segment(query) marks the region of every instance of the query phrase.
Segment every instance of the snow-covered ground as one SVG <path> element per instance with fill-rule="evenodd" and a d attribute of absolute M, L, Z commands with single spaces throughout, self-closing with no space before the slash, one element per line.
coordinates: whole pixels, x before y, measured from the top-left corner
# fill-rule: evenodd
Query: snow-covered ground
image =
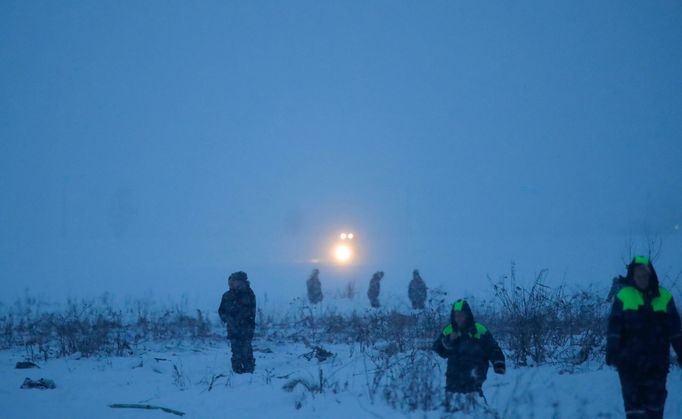
<path fill-rule="evenodd" d="M 394 409 L 378 394 L 370 400 L 367 359 L 355 345 L 330 345 L 325 347 L 336 355 L 322 362 L 302 356 L 312 351 L 303 344 L 279 344 L 255 340 L 257 367 L 255 374 L 233 375 L 229 367 L 229 348 L 227 343 L 207 343 L 202 345 L 158 346 L 130 357 L 72 358 L 53 359 L 40 363 L 40 369 L 15 370 L 15 363 L 24 359 L 21 351 L 0 351 L 0 416 L 7 419 L 41 418 L 169 418 L 177 416 L 159 410 L 113 409 L 108 406 L 115 403 L 137 403 L 161 406 L 184 412 L 191 418 L 274 418 L 292 416 L 303 418 L 387 418 L 391 417 L 438 418 L 445 416 L 442 411 L 416 411 L 411 413 Z M 615 418 L 624 417 L 616 371 L 591 364 L 569 373 L 552 366 L 511 369 L 503 377 L 490 373 L 484 389 L 489 405 L 503 418 Z M 679 369 L 674 369 L 669 376 L 666 418 L 682 418 L 682 386 Z M 28 390 L 19 388 L 26 377 L 53 379 L 58 387 L 53 390 Z M 320 383 L 320 371 L 323 383 L 322 391 L 299 384 L 291 391 L 284 391 L 283 386 L 299 378 L 312 387 Z M 444 361 L 440 360 L 432 374 L 443 383 Z M 489 417 L 482 414 L 468 415 L 455 414 L 447 417 Z"/>

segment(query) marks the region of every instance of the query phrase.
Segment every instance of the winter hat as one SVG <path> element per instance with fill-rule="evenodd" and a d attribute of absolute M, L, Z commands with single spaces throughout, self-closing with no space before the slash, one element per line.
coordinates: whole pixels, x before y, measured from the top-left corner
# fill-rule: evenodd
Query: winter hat
<path fill-rule="evenodd" d="M 632 261 L 631 264 L 636 265 L 644 265 L 649 266 L 651 263 L 649 257 L 645 256 L 635 256 Z"/>
<path fill-rule="evenodd" d="M 627 267 L 626 282 L 628 284 L 633 284 L 634 272 L 635 267 L 642 265 L 647 267 L 651 273 L 651 280 L 649 288 L 653 293 L 654 295 L 658 295 L 659 280 L 657 274 L 649 257 L 639 255 L 641 256 L 635 256 Z"/>
<path fill-rule="evenodd" d="M 452 310 L 455 311 L 466 311 L 470 312 L 471 310 L 469 306 L 467 301 L 463 299 L 459 299 L 453 303 Z"/>
<path fill-rule="evenodd" d="M 248 279 L 248 277 L 246 273 L 242 271 L 239 271 L 232 273 L 229 278 L 229 280 L 242 281 L 247 281 Z"/>
<path fill-rule="evenodd" d="M 451 316 L 451 320 L 452 324 L 455 324 L 454 316 L 455 312 L 463 312 L 467 314 L 472 326 L 475 321 L 474 318 L 473 313 L 468 302 L 464 299 L 459 299 L 453 303 L 452 307 Z"/>

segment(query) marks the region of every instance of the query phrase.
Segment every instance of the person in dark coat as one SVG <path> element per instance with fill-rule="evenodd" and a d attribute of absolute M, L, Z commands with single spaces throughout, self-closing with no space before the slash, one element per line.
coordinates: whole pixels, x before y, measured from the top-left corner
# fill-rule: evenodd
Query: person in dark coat
<path fill-rule="evenodd" d="M 666 384 L 670 361 L 670 349 L 671 343 L 677 355 L 679 363 L 682 353 L 682 336 L 679 315 L 670 292 L 659 285 L 657 274 L 649 258 L 644 256 L 636 256 L 627 267 L 625 286 L 616 294 L 608 321 L 607 334 L 606 363 L 617 368 L 620 380 L 626 415 L 627 419 L 662 418 L 667 395 Z"/>
<path fill-rule="evenodd" d="M 424 309 L 425 303 L 427 296 L 427 288 L 425 283 L 421 277 L 419 272 L 416 268 L 413 271 L 413 279 L 410 281 L 408 289 L 408 296 L 412 304 L 413 309 Z"/>
<path fill-rule="evenodd" d="M 369 289 L 367 294 L 370 301 L 372 307 L 376 308 L 380 307 L 379 299 L 380 289 L 380 282 L 384 275 L 384 271 L 376 271 L 373 275 L 370 281 Z"/>
<path fill-rule="evenodd" d="M 314 269 L 306 283 L 307 287 L 307 293 L 308 299 L 311 304 L 316 304 L 321 302 L 323 298 L 320 279 L 319 278 L 319 269 Z"/>
<path fill-rule="evenodd" d="M 218 312 L 222 321 L 226 323 L 228 338 L 231 344 L 232 356 L 231 361 L 234 373 L 253 373 L 255 366 L 255 361 L 251 344 L 254 336 L 256 308 L 256 301 L 246 273 L 240 271 L 231 274 L 228 280 L 229 290 L 223 294 Z"/>
<path fill-rule="evenodd" d="M 469 304 L 461 298 L 454 303 L 451 312 L 451 322 L 442 331 L 433 343 L 432 349 L 441 357 L 447 359 L 446 382 L 446 408 L 451 408 L 450 401 L 454 393 L 475 395 L 483 397 L 482 387 L 491 363 L 496 374 L 504 374 L 506 370 L 505 356 L 489 330 L 482 324 L 475 321 Z"/>

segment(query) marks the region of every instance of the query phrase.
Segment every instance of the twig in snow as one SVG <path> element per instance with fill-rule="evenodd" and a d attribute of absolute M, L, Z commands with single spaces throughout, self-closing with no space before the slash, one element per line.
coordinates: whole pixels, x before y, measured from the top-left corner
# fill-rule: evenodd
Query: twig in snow
<path fill-rule="evenodd" d="M 131 408 L 140 409 L 155 410 L 159 410 L 179 416 L 183 416 L 186 414 L 180 411 L 164 407 L 151 405 L 139 404 L 112 404 L 108 406 L 111 408 Z"/>

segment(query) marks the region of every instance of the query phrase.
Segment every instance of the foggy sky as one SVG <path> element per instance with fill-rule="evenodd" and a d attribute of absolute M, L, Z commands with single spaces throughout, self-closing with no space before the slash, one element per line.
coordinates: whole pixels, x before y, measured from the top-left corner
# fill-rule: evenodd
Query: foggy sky
<path fill-rule="evenodd" d="M 357 236 L 359 259 L 348 268 L 321 265 L 323 286 L 330 289 L 351 279 L 365 285 L 374 270 L 384 269 L 386 289 L 403 292 L 416 266 L 431 286 L 441 285 L 455 294 L 487 289 L 486 275 L 502 276 L 514 260 L 525 277 L 549 267 L 551 280 L 603 284 L 622 271 L 628 243 L 645 253 L 646 236 L 662 239 L 663 249 L 655 264 L 660 273 L 673 277 L 682 271 L 682 3 L 673 1 L 567 2 L 525 1 L 514 2 L 440 1 L 429 2 L 365 1 L 218 2 L 136 1 L 70 2 L 2 1 L 0 5 L 0 277 L 5 302 L 28 290 L 56 297 L 109 292 L 134 295 L 150 290 L 163 296 L 186 292 L 207 300 L 218 298 L 229 272 L 246 269 L 257 293 L 285 299 L 301 295 L 314 259 L 325 259 L 338 232 L 351 229 Z"/>

